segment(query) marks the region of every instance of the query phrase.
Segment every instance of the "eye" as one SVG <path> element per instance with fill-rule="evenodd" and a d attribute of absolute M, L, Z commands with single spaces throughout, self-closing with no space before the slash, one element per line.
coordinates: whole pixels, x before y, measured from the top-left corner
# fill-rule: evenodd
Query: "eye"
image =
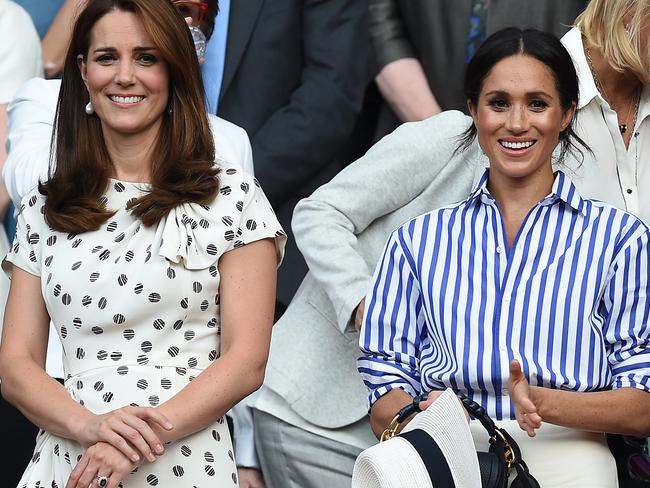
<path fill-rule="evenodd" d="M 115 56 L 113 54 L 105 53 L 107 54 L 102 54 L 98 56 L 95 60 L 97 63 L 102 64 L 108 64 L 114 60 Z"/>
<path fill-rule="evenodd" d="M 138 58 L 138 60 L 141 64 L 146 65 L 151 65 L 157 62 L 157 58 L 154 54 L 142 53 Z"/>
<path fill-rule="evenodd" d="M 493 99 L 488 102 L 489 106 L 493 108 L 493 109 L 500 110 L 506 109 L 508 106 L 508 102 L 504 99 L 500 98 L 497 98 Z"/>
<path fill-rule="evenodd" d="M 545 109 L 548 107 L 548 103 L 543 100 L 537 99 L 531 101 L 529 105 L 533 110 L 537 110 L 540 111 Z"/>

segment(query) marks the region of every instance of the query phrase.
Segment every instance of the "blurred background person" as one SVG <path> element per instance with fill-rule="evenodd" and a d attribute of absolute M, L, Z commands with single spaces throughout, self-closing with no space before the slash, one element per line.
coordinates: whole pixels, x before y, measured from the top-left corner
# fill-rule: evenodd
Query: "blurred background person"
<path fill-rule="evenodd" d="M 45 35 L 52 22 L 66 0 L 15 0 L 18 4 L 22 6 L 32 19 L 38 33 L 40 39 L 42 39 Z"/>
<path fill-rule="evenodd" d="M 5 145 L 7 134 L 7 105 L 19 87 L 29 78 L 43 74 L 40 42 L 32 21 L 22 7 L 10 0 L 0 0 L 0 169 L 4 164 L 6 156 Z M 3 460 L 3 482 L 10 486 L 16 486 L 22 470 L 32 452 L 36 430 L 29 422 L 21 421 L 23 417 L 17 409 L 0 397 L 0 436 L 11 441 L 3 444 L 0 454 Z M 4 317 L 4 311 L 9 285 L 7 277 L 3 273 L 0 277 L 0 317 Z M 3 181 L 0 177 L 0 222 L 8 211 L 9 198 Z M 0 224 L 0 253 L 3 257 L 10 247 L 4 225 Z"/>
<path fill-rule="evenodd" d="M 214 35 L 209 45 L 203 72 L 210 111 L 244 128 L 251 139 L 256 174 L 285 229 L 289 230 L 291 217 L 296 203 L 338 173 L 348 162 L 339 157 L 349 140 L 360 111 L 367 78 L 368 49 L 367 0 L 333 0 L 326 2 L 315 0 L 232 1 L 220 0 L 220 10 Z M 307 269 L 305 263 L 289 232 L 286 256 L 278 276 L 276 317 L 287 307 Z"/>
<path fill-rule="evenodd" d="M 573 59 L 579 76 L 581 90 L 579 103 L 578 132 L 588 143 L 595 155 L 587 158 L 584 165 L 574 164 L 571 169 L 578 175 L 575 179 L 579 189 L 584 195 L 603 200 L 638 216 L 650 225 L 650 194 L 646 191 L 650 186 L 650 0 L 591 0 L 586 10 L 576 19 L 576 26 L 561 39 Z"/>
<path fill-rule="evenodd" d="M 437 0 L 403 2 L 396 0 L 369 0 L 370 38 L 377 68 L 376 83 L 387 104 L 380 109 L 377 133 L 378 138 L 393 130 L 401 122 L 422 120 L 444 110 L 467 111 L 461 88 L 465 67 L 475 50 L 485 38 L 494 32 L 508 26 L 533 27 L 562 36 L 586 4 L 587 0 L 547 0 L 540 2 L 513 0 L 463 0 L 452 2 Z"/>

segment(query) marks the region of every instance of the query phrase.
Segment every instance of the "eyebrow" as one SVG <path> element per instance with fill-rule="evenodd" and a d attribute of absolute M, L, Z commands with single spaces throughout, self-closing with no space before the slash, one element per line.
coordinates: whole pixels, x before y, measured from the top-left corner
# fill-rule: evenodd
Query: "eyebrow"
<path fill-rule="evenodd" d="M 552 95 L 543 91 L 533 91 L 531 92 L 526 92 L 525 95 L 530 98 L 543 97 L 548 98 L 552 98 Z M 509 92 L 498 90 L 494 90 L 485 94 L 485 96 L 509 96 L 510 94 Z"/>
<path fill-rule="evenodd" d="M 93 53 L 116 53 L 117 49 L 113 47 L 102 47 L 94 50 Z M 140 52 L 156 50 L 156 48 L 154 47 L 138 46 L 133 49 L 133 52 Z"/>

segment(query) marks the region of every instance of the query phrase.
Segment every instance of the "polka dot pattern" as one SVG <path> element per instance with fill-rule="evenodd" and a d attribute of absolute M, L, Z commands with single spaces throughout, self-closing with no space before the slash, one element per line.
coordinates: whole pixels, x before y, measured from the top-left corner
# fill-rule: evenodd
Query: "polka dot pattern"
<path fill-rule="evenodd" d="M 47 226 L 42 216 L 43 197 L 35 191 L 28 196 L 19 211 L 16 239 L 6 260 L 44 280 L 43 295 L 63 344 L 66 375 L 65 386 L 75 400 L 98 414 L 127 405 L 156 406 L 170 399 L 219 357 L 221 331 L 218 263 L 221 255 L 247 243 L 266 238 L 275 238 L 278 257 L 282 256 L 285 236 L 263 193 L 253 179 L 234 167 L 220 173 L 220 192 L 210 205 L 181 204 L 157 225 L 145 228 L 126 208 L 129 201 L 142 195 L 147 185 L 111 180 L 105 195 L 105 206 L 117 211 L 99 230 L 76 235 L 54 231 Z M 206 429 L 167 446 L 165 454 L 154 463 L 144 465 L 124 479 L 123 488 L 143 488 L 151 486 L 237 486 L 236 469 L 227 424 L 221 419 Z M 19 486 L 65 486 L 70 473 L 83 451 L 79 444 L 46 432 L 38 437 L 36 450 Z M 56 461 L 61 454 L 65 462 Z"/>

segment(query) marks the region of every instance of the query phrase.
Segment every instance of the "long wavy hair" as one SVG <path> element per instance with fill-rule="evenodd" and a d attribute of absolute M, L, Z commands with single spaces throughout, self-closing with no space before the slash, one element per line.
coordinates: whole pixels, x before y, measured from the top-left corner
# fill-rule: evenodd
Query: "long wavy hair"
<path fill-rule="evenodd" d="M 214 163 L 215 156 L 214 143 L 206 113 L 202 80 L 192 38 L 182 17 L 170 2 L 158 0 L 92 0 L 78 16 L 66 57 L 54 124 L 55 128 L 48 181 L 39 183 L 39 190 L 46 198 L 44 212 L 47 223 L 54 229 L 65 232 L 79 233 L 98 229 L 114 212 L 106 207 L 101 198 L 107 187 L 112 164 L 102 132 L 101 121 L 97 115 L 88 116 L 83 109 L 90 99 L 80 74 L 77 59 L 80 54 L 87 61 L 92 28 L 102 17 L 116 10 L 131 12 L 138 17 L 167 64 L 169 72 L 169 100 L 153 150 L 151 166 L 151 189 L 145 195 L 130 203 L 128 208 L 147 226 L 154 225 L 177 205 L 190 202 L 204 204 L 212 200 L 218 192 L 218 170 Z"/>

